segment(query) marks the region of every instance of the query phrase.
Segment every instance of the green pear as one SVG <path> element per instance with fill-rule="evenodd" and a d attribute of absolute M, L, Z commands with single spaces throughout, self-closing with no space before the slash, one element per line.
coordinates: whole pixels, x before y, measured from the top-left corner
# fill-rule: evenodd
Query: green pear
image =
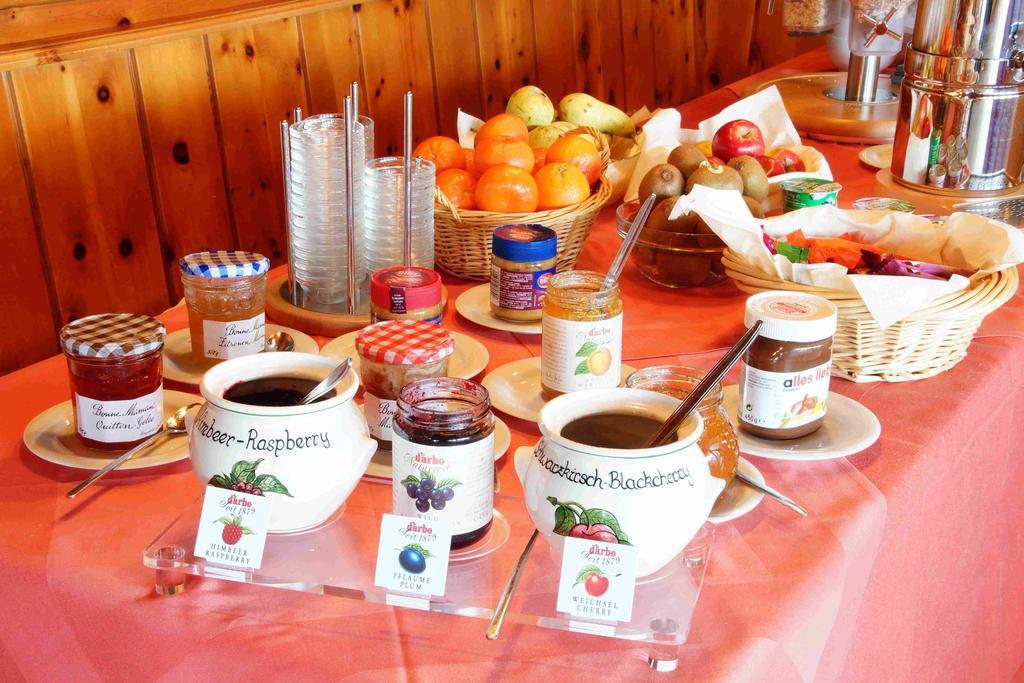
<path fill-rule="evenodd" d="M 555 120 L 555 109 L 553 104 L 546 94 L 539 88 L 528 84 L 516 90 L 510 97 L 507 103 L 506 112 L 522 119 L 529 129 L 550 124 Z"/>
<path fill-rule="evenodd" d="M 591 127 L 610 135 L 628 136 L 633 134 L 635 130 L 634 124 L 628 115 L 614 106 L 605 103 L 585 93 L 573 93 L 563 97 L 558 106 L 559 118 L 577 125 Z"/>

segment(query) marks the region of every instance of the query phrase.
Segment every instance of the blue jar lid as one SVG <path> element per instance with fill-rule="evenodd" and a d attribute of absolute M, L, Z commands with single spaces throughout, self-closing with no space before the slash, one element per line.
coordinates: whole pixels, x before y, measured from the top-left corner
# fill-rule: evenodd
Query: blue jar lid
<path fill-rule="evenodd" d="M 268 272 L 271 262 L 261 254 L 255 252 L 218 250 L 193 253 L 181 258 L 179 262 L 179 267 L 182 273 L 195 276 L 214 278 L 228 278 L 253 276 Z"/>
<path fill-rule="evenodd" d="M 492 240 L 492 250 L 494 255 L 505 260 L 516 262 L 531 262 L 548 260 L 556 257 L 557 251 L 557 234 L 551 229 L 541 225 L 527 224 L 503 225 L 494 230 Z"/>

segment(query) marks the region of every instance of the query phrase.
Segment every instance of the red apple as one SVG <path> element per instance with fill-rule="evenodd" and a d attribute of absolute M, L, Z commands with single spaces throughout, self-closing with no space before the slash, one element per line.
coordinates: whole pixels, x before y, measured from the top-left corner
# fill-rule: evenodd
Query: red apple
<path fill-rule="evenodd" d="M 806 171 L 806 167 L 801 157 L 791 150 L 785 148 L 776 150 L 771 157 L 780 163 L 786 173 L 793 172 L 802 172 Z"/>
<path fill-rule="evenodd" d="M 594 597 L 599 597 L 607 591 L 610 583 L 608 577 L 595 571 L 588 574 L 585 580 L 585 589 L 587 593 Z"/>
<path fill-rule="evenodd" d="M 779 175 L 785 172 L 785 170 L 781 163 L 772 157 L 762 155 L 755 158 L 761 165 L 768 177 L 771 177 Z"/>
<path fill-rule="evenodd" d="M 740 119 L 728 122 L 719 128 L 712 139 L 712 153 L 717 157 L 727 160 L 737 156 L 746 155 L 756 157 L 765 154 L 765 143 L 760 129 L 753 123 L 744 119 Z"/>

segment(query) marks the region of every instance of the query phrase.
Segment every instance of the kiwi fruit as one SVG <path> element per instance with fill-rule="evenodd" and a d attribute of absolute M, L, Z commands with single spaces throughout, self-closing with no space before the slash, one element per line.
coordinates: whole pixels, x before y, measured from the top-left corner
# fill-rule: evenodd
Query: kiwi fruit
<path fill-rule="evenodd" d="M 651 193 L 663 198 L 678 196 L 683 193 L 684 181 L 682 174 L 675 166 L 665 163 L 654 166 L 645 174 L 640 183 L 637 196 L 642 200 L 646 199 Z"/>
<path fill-rule="evenodd" d="M 738 171 L 741 177 L 744 195 L 759 201 L 768 196 L 768 177 L 760 163 L 752 156 L 742 155 L 733 158 L 728 162 L 728 166 Z"/>
<path fill-rule="evenodd" d="M 735 190 L 742 193 L 744 188 L 742 179 L 738 171 L 728 166 L 706 164 L 697 168 L 689 177 L 686 183 L 686 192 L 690 193 L 695 185 L 703 185 L 714 189 L 727 190 Z"/>
<path fill-rule="evenodd" d="M 708 249 L 715 248 L 721 248 L 725 246 L 724 242 L 719 238 L 703 220 L 699 220 L 695 230 L 696 234 L 695 240 L 700 247 Z"/>
<path fill-rule="evenodd" d="M 683 143 L 676 147 L 669 155 L 667 162 L 679 169 L 685 178 L 688 178 L 702 163 L 706 161 L 706 157 L 697 146 L 691 143 Z"/>
<path fill-rule="evenodd" d="M 748 196 L 744 195 L 743 198 L 753 217 L 759 219 L 766 218 L 760 202 Z"/>
<path fill-rule="evenodd" d="M 660 201 L 653 209 L 642 231 L 642 237 L 646 238 L 646 234 L 657 232 L 681 233 L 694 234 L 696 213 L 686 213 L 675 219 L 668 219 L 679 197 L 670 197 Z"/>

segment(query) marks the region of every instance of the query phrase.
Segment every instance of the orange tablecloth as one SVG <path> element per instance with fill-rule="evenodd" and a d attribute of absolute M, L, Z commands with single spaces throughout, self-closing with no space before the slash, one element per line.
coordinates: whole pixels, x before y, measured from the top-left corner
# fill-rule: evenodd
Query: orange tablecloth
<path fill-rule="evenodd" d="M 940 377 L 913 383 L 858 385 L 836 379 L 832 388 L 871 407 L 884 425 L 877 445 L 851 458 L 814 464 L 754 460 L 770 483 L 796 497 L 812 512 L 805 520 L 767 499 L 749 515 L 720 527 L 689 641 L 681 650 L 680 673 L 691 679 L 807 680 L 1003 680 L 1024 673 L 1024 583 L 1019 579 L 1024 569 L 1024 460 L 1018 458 L 1024 425 L 1017 417 L 1024 408 L 1024 298 L 1020 294 L 986 321 L 965 362 Z M 21 445 L 21 430 L 34 415 L 69 396 L 63 361 L 56 357 L 0 378 L 0 632 L 0 678 L 42 680 L 241 679 L 488 679 L 499 675 L 557 679 L 646 677 L 647 646 L 510 624 L 496 643 L 484 640 L 485 622 L 210 580 L 194 581 L 182 596 L 154 596 L 152 572 L 141 565 L 141 551 L 201 490 L 184 463 L 154 471 L 115 473 L 73 504 L 62 497 L 69 484 L 84 475 L 40 462 Z M 626 306 L 624 358 L 638 366 L 676 362 L 705 368 L 740 333 L 743 296 L 731 284 L 707 290 L 670 291 L 653 286 L 628 267 L 623 283 Z M 537 341 L 475 327 L 450 310 L 444 324 L 482 339 L 492 353 L 489 369 L 539 351 Z M 826 154 L 848 202 L 870 193 L 873 175 L 855 160 L 859 147 L 812 143 Z M 604 269 L 618 244 L 610 211 L 605 213 L 585 249 L 579 267 Z M 682 106 L 685 124 L 694 124 L 737 98 L 735 85 Z M 514 447 L 535 441 L 534 425 L 511 419 Z M 822 56 L 812 53 L 783 68 L 822 69 Z M 504 491 L 520 490 L 507 457 L 500 474 Z M 185 325 L 181 308 L 164 316 L 171 330 Z M 470 285 L 450 281 L 453 297 Z"/>

